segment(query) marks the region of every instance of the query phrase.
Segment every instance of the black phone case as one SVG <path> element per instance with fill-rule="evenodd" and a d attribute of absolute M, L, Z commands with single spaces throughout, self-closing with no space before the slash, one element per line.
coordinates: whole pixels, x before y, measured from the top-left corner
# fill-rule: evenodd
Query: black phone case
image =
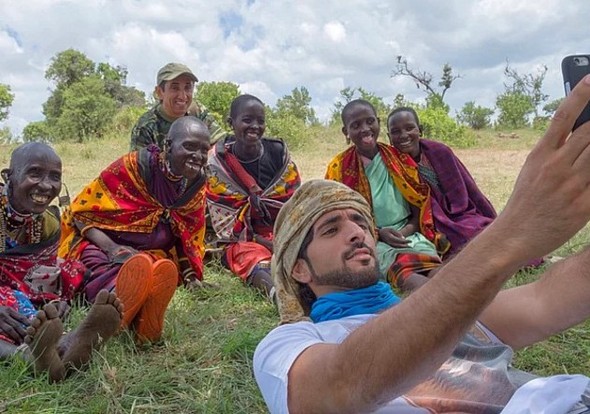
<path fill-rule="evenodd" d="M 561 65 L 565 91 L 566 95 L 567 96 L 575 86 L 585 75 L 590 74 L 590 55 L 572 55 L 564 58 Z M 584 123 L 590 120 L 590 103 L 588 103 L 574 124 L 573 130 L 574 130 Z M 580 64 L 581 61 L 584 61 L 588 64 Z"/>

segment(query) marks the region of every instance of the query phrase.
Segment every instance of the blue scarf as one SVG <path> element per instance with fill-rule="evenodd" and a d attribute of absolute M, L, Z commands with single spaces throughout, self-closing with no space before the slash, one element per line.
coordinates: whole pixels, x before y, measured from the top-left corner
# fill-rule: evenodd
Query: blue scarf
<path fill-rule="evenodd" d="M 314 323 L 342 318 L 344 317 L 363 314 L 374 314 L 386 309 L 400 302 L 400 298 L 394 294 L 390 285 L 381 281 L 368 287 L 339 292 L 330 293 L 319 298 L 315 301 L 311 308 L 310 317 Z"/>

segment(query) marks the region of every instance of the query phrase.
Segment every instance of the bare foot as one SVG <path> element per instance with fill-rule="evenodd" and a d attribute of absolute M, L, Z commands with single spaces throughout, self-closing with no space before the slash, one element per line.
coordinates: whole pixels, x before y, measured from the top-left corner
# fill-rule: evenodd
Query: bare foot
<path fill-rule="evenodd" d="M 31 351 L 35 373 L 47 372 L 49 377 L 50 381 L 55 382 L 65 379 L 65 367 L 61 360 L 57 351 L 57 344 L 63 334 L 63 325 L 58 316 L 58 310 L 53 304 L 46 304 L 42 310 L 38 311 L 27 330 L 25 341 L 28 345 Z"/>
<path fill-rule="evenodd" d="M 78 369 L 88 362 L 91 358 L 93 351 L 98 348 L 118 331 L 121 321 L 123 306 L 115 293 L 111 293 L 106 290 L 101 290 L 97 295 L 94 303 L 85 318 L 75 330 L 66 335 L 61 346 L 63 350 L 63 356 L 62 360 L 65 367 L 69 369 L 73 368 Z"/>

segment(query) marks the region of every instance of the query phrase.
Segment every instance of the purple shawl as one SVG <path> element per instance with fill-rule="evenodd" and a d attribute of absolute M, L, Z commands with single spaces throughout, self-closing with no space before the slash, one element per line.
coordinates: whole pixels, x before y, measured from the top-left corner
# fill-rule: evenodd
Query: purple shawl
<path fill-rule="evenodd" d="M 451 243 L 451 249 L 446 253 L 447 257 L 456 253 L 469 241 L 494 220 L 497 215 L 493 206 L 479 189 L 467 169 L 448 146 L 441 143 L 425 139 L 420 140 L 421 153 L 428 161 L 434 170 L 438 178 L 440 190 L 431 185 L 432 210 L 436 229 L 445 234 Z"/>

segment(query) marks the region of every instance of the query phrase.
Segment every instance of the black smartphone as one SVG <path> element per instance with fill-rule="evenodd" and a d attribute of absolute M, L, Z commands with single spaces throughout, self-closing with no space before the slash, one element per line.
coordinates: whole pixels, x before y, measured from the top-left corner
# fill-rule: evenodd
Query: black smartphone
<path fill-rule="evenodd" d="M 566 97 L 575 86 L 585 75 L 590 74 L 590 55 L 571 55 L 564 58 L 561 65 Z M 588 103 L 576 121 L 572 130 L 574 130 L 584 123 L 590 120 L 590 103 Z"/>

